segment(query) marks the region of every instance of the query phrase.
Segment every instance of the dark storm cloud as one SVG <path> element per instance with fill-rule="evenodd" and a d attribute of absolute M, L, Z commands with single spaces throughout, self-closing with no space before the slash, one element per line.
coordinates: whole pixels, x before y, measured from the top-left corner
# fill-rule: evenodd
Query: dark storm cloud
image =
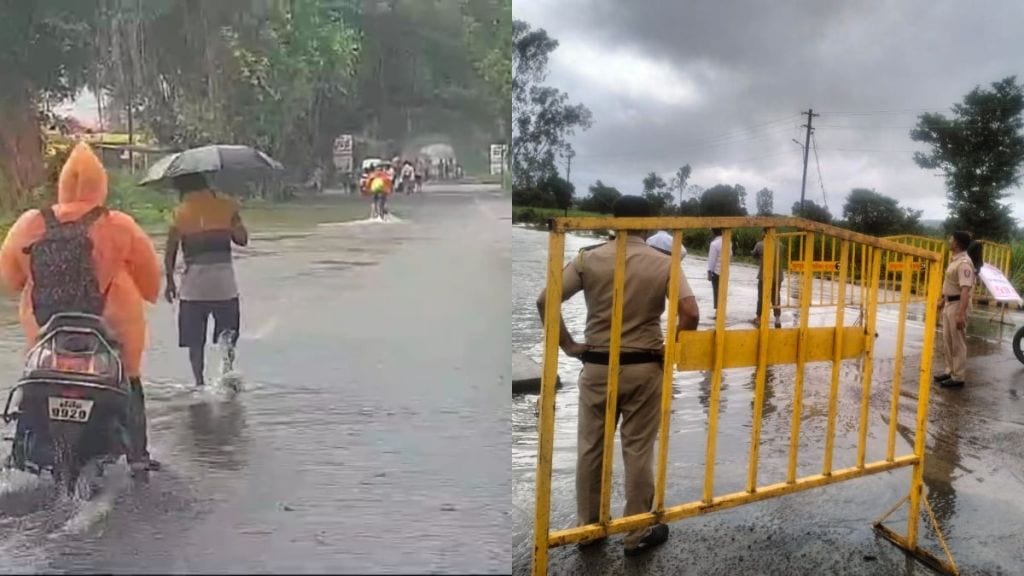
<path fill-rule="evenodd" d="M 932 2 L 689 2 L 642 0 L 516 0 L 515 16 L 546 30 L 562 44 L 552 57 L 549 81 L 594 111 L 595 127 L 573 138 L 578 153 L 571 174 L 580 194 L 598 178 L 627 192 L 639 192 L 641 177 L 651 169 L 667 175 L 686 162 L 694 167 L 692 182 L 706 187 L 720 182 L 744 184 L 751 193 L 765 185 L 776 191 L 776 211 L 786 212 L 799 195 L 802 151 L 791 139 L 803 140 L 799 111 L 812 107 L 822 116 L 815 119 L 821 178 L 812 152 L 808 172 L 807 197 L 821 203 L 823 184 L 831 210 L 837 215 L 850 188 L 861 185 L 901 199 L 905 204 L 925 210 L 925 218 L 945 217 L 943 180 L 913 164 L 912 151 L 922 148 L 907 136 L 920 112 L 945 111 L 975 85 L 985 85 L 1009 75 L 1024 76 L 1019 55 L 1024 47 L 1018 24 L 1024 21 L 1024 3 L 1013 1 L 972 4 L 948 0 Z M 1024 219 L 1024 191 L 1014 190 L 1016 217 Z"/>

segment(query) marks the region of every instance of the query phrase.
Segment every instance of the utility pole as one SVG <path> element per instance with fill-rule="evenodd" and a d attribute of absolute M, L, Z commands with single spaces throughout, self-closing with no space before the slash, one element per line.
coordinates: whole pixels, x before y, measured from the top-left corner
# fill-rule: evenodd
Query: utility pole
<path fill-rule="evenodd" d="M 810 140 L 812 129 L 812 118 L 820 115 L 813 113 L 813 109 L 809 109 L 806 113 L 808 118 L 807 124 L 801 126 L 807 128 L 804 147 L 803 173 L 802 180 L 800 207 L 802 217 L 804 213 L 805 203 L 805 196 L 806 178 Z"/>

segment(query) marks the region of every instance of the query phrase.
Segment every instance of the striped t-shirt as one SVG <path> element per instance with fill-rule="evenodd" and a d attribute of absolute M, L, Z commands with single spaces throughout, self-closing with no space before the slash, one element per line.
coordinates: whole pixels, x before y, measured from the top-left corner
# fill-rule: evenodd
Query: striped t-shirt
<path fill-rule="evenodd" d="M 231 199 L 219 196 L 208 190 L 189 192 L 175 211 L 174 226 L 179 234 L 185 266 L 179 290 L 179 299 L 193 301 L 209 301 L 228 300 L 238 297 L 238 292 L 232 260 L 232 242 L 231 235 L 232 221 L 238 210 L 237 204 Z"/>

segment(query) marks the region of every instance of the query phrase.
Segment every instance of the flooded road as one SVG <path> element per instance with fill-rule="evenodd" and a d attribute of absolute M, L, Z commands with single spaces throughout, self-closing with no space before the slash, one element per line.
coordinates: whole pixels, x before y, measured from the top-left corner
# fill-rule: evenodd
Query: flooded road
<path fill-rule="evenodd" d="M 199 392 L 191 389 L 187 353 L 177 347 L 174 308 L 163 302 L 150 310 L 150 347 L 144 363 L 151 452 L 165 465 L 146 485 L 133 486 L 122 465 L 108 473 L 101 493 L 90 501 L 52 501 L 49 480 L 14 472 L 0 477 L 0 572 L 444 572 L 505 573 L 510 565 L 510 468 L 507 449 L 510 412 L 510 200 L 492 187 L 427 186 L 422 195 L 392 200 L 396 222 L 363 223 L 369 203 L 352 197 L 245 214 L 253 237 L 249 247 L 237 251 L 237 273 L 242 296 L 242 331 L 236 367 L 243 374 L 244 390 L 234 395 L 217 388 Z M 3 299 L 0 314 L 0 393 L 5 394 L 20 369 L 21 340 L 12 300 Z M 208 375 L 217 373 L 217 354 L 209 354 Z"/>
<path fill-rule="evenodd" d="M 586 575 L 757 574 L 933 574 L 874 533 L 871 524 L 908 492 L 911 469 L 905 468 L 672 523 L 669 543 L 648 555 L 624 561 L 620 535 L 583 554 L 573 545 L 552 550 L 549 573 Z M 1024 499 L 1024 366 L 1013 357 L 1009 342 L 1014 329 L 990 321 L 991 312 L 977 311 L 969 321 L 969 385 L 960 391 L 932 387 L 924 487 L 962 574 L 1019 574 L 1024 572 Z M 669 447 L 667 505 L 699 500 L 705 464 L 706 423 L 710 402 L 710 376 L 702 371 L 675 373 Z M 744 490 L 752 422 L 754 370 L 743 368 L 723 371 L 714 484 L 716 495 Z M 537 439 L 536 394 L 513 397 L 513 574 L 530 573 Z M 542 354 L 541 327 L 534 302 L 545 283 L 547 235 L 516 226 L 513 231 L 513 349 L 540 361 Z M 557 393 L 552 484 L 552 528 L 559 529 L 575 525 L 575 493 L 577 382 L 580 363 L 561 354 L 559 373 L 565 387 Z M 768 367 L 759 470 L 760 485 L 784 481 L 793 403 L 793 367 Z M 870 402 L 867 462 L 885 458 L 898 309 L 894 306 L 879 308 L 874 382 Z M 820 473 L 823 460 L 830 364 L 807 365 L 797 476 Z M 921 306 L 910 307 L 896 441 L 896 456 L 911 453 L 923 324 Z M 859 364 L 847 360 L 841 370 L 834 468 L 855 465 L 861 392 Z M 731 270 L 727 327 L 753 328 L 756 268 L 737 264 Z M 704 258 L 689 255 L 682 265 L 701 307 L 701 331 L 711 328 L 711 294 Z M 586 319 L 583 298 L 579 294 L 562 306 L 570 330 L 580 339 Z M 612 494 L 613 516 L 620 516 L 624 503 L 620 446 L 616 439 L 614 484 Z M 925 518 L 921 525 L 921 544 L 938 556 L 942 552 Z M 601 239 L 566 236 L 566 257 Z M 905 534 L 906 507 L 889 518 L 887 526 Z M 783 310 L 783 327 L 797 326 L 794 312 Z M 856 308 L 847 308 L 847 325 L 857 320 Z M 1006 317 L 1020 326 L 1024 317 L 1017 312 Z M 943 371 L 938 355 L 932 373 Z"/>

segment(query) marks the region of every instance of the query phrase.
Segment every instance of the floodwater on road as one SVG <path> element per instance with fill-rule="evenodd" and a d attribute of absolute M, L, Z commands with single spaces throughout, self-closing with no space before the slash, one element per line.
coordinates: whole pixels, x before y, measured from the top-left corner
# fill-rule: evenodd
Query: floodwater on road
<path fill-rule="evenodd" d="M 904 468 L 673 523 L 669 543 L 640 558 L 624 560 L 619 536 L 583 553 L 572 545 L 551 550 L 549 574 L 931 574 L 930 570 L 906 558 L 899 549 L 875 535 L 870 525 L 908 492 L 910 468 Z M 925 491 L 962 574 L 1018 574 L 1024 572 L 1024 501 L 1019 497 L 1024 489 L 1024 367 L 1014 358 L 1009 343 L 1013 330 L 990 320 L 991 312 L 976 311 L 969 322 L 969 384 L 961 391 L 932 387 L 926 446 Z M 703 484 L 711 386 L 709 372 L 678 372 L 674 375 L 668 460 L 666 505 L 699 500 Z M 745 490 L 752 421 L 754 370 L 725 369 L 721 387 L 714 493 L 718 495 Z M 513 397 L 513 574 L 529 574 L 532 550 L 537 433 L 536 394 Z M 546 233 L 515 226 L 512 233 L 513 267 L 513 350 L 542 360 L 542 330 L 534 301 L 545 284 L 547 241 Z M 575 526 L 575 498 L 577 378 L 581 364 L 560 352 L 559 374 L 565 386 L 556 395 L 551 517 L 552 530 Z M 784 481 L 789 450 L 795 371 L 791 365 L 768 368 L 760 452 L 759 485 Z M 884 459 L 887 445 L 898 307 L 879 308 L 874 376 L 869 405 L 867 462 Z M 822 472 L 831 364 L 814 362 L 806 367 L 797 476 Z M 896 456 L 912 453 L 923 328 L 922 305 L 909 309 L 895 448 Z M 846 361 L 841 367 L 834 469 L 854 466 L 859 432 L 862 370 L 858 362 Z M 756 268 L 736 263 L 731 270 L 726 325 L 730 329 L 753 328 Z M 711 330 L 711 290 L 704 258 L 690 255 L 682 263 L 701 310 L 700 330 Z M 577 339 L 582 339 L 586 310 L 581 294 L 562 305 L 566 323 Z M 621 516 L 624 500 L 620 446 L 616 437 L 612 499 L 613 517 Z M 925 516 L 921 523 L 921 544 L 939 557 L 943 555 Z M 566 235 L 566 258 L 602 239 Z M 902 534 L 906 533 L 906 506 L 889 518 L 887 525 Z M 783 327 L 797 327 L 795 312 L 783 309 Z M 857 308 L 847 308 L 846 325 L 857 322 Z M 941 351 L 937 351 L 933 374 L 943 371 Z M 1024 319 L 1017 313 L 1006 316 L 1020 324 Z M 812 315 L 811 322 L 830 320 Z"/>
<path fill-rule="evenodd" d="M 236 365 L 245 388 L 235 395 L 215 386 L 201 392 L 191 389 L 187 352 L 177 347 L 174 307 L 162 301 L 150 310 L 150 346 L 143 364 L 151 451 L 165 466 L 145 484 L 134 485 L 122 464 L 108 470 L 100 493 L 88 501 L 55 499 L 49 479 L 11 471 L 0 476 L 0 572 L 448 572 L 503 573 L 510 566 L 510 469 L 507 447 L 510 413 L 510 200 L 494 187 L 437 184 L 418 195 L 393 198 L 394 222 L 367 222 L 368 201 L 343 197 L 243 214 L 253 236 L 249 247 L 236 250 L 243 323 Z M 13 298 L 0 300 L 0 393 L 4 398 L 20 369 L 21 337 Z M 208 375 L 217 373 L 218 355 L 208 354 Z"/>

